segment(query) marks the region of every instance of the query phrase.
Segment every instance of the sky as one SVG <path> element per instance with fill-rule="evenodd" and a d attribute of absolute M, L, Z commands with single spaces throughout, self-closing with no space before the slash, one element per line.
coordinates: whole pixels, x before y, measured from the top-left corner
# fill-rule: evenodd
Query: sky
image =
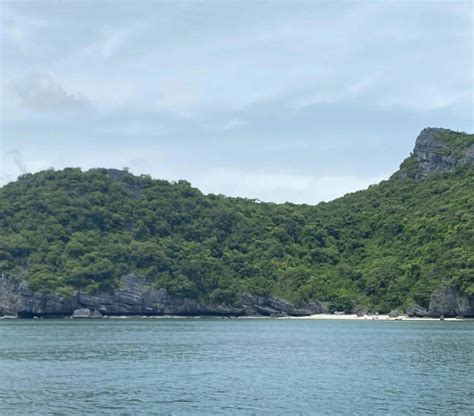
<path fill-rule="evenodd" d="M 1 42 L 0 186 L 25 173 L 52 168 L 79 167 L 85 170 L 94 167 L 129 168 L 131 172 L 171 180 L 185 179 L 204 192 L 254 198 L 265 201 L 313 204 L 330 200 L 387 179 L 412 150 L 418 133 L 427 126 L 473 132 L 473 3 L 469 1 L 161 1 L 0 1 Z"/>

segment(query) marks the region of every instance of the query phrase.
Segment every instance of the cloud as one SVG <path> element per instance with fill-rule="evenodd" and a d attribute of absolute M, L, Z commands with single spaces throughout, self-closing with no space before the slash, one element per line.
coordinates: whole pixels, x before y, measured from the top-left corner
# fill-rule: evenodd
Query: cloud
<path fill-rule="evenodd" d="M 256 169 L 224 166 L 219 168 L 200 165 L 193 165 L 193 161 L 177 160 L 174 154 L 169 154 L 158 146 L 118 148 L 111 154 L 107 143 L 99 143 L 86 149 L 74 145 L 73 152 L 67 143 L 58 143 L 54 152 L 48 149 L 38 149 L 33 153 L 27 145 L 22 149 L 13 149 L 5 151 L 0 181 L 4 183 L 11 181 L 25 172 L 35 172 L 53 166 L 57 169 L 68 167 L 80 167 L 85 170 L 96 167 L 119 168 L 126 166 L 135 174 L 148 174 L 157 179 L 177 180 L 185 179 L 205 193 L 221 194 L 230 196 L 250 198 L 279 203 L 286 202 L 314 204 L 323 201 L 328 201 L 348 193 L 363 189 L 388 177 L 391 172 L 386 174 L 340 173 L 324 172 L 316 173 L 303 173 L 296 171 L 288 171 L 287 166 L 277 170 L 273 167 Z M 196 158 L 201 157 L 197 153 Z"/>
<path fill-rule="evenodd" d="M 142 26 L 138 24 L 133 24 L 126 28 L 107 28 L 103 33 L 100 39 L 92 43 L 87 45 L 79 51 L 78 56 L 82 55 L 85 57 L 101 58 L 107 60 L 115 56 L 129 39 L 133 32 Z"/>
<path fill-rule="evenodd" d="M 422 2 L 297 2 L 290 8 L 279 2 L 240 3 L 226 2 L 181 3 L 169 2 L 127 2 L 116 6 L 103 1 L 92 6 L 87 2 L 7 2 L 2 18 L 3 83 L 8 89 L 1 111 L 4 148 L 21 150 L 30 171 L 35 159 L 48 160 L 47 166 L 130 166 L 133 171 L 171 179 L 187 179 L 207 192 L 249 196 L 272 201 L 324 201 L 377 180 L 381 173 L 394 170 L 408 153 L 418 132 L 427 125 L 442 125 L 459 130 L 472 130 L 472 30 L 471 3 Z M 19 172 L 10 154 L 9 170 Z M 164 154 L 158 164 L 152 154 Z M 30 74 L 30 67 L 41 73 Z"/>
<path fill-rule="evenodd" d="M 24 145 L 23 147 L 11 149 L 4 145 L 5 151 L 0 152 L 0 186 L 14 180 L 19 176 L 25 173 L 34 173 L 52 167 L 59 170 L 69 167 L 79 167 L 85 170 L 93 168 L 118 168 L 129 167 L 135 175 L 153 173 L 158 178 L 166 178 L 172 180 L 183 178 L 176 175 L 172 168 L 163 163 L 164 157 L 162 153 L 156 146 L 146 148 L 142 147 L 120 148 L 111 153 L 107 143 L 99 143 L 82 148 L 73 143 L 57 142 L 54 151 L 47 147 L 37 148 L 32 151 L 31 146 Z"/>
<path fill-rule="evenodd" d="M 381 104 L 381 108 L 392 109 L 396 107 L 408 109 L 415 112 L 422 112 L 438 110 L 443 110 L 456 107 L 460 107 L 463 111 L 467 111 L 472 115 L 472 105 L 474 98 L 474 88 L 470 87 L 455 89 L 450 89 L 437 85 L 425 85 L 421 87 L 414 86 L 412 91 L 403 92 L 386 97 Z"/>
<path fill-rule="evenodd" d="M 75 91 L 81 91 L 81 97 L 87 97 L 87 101 L 96 108 L 105 109 L 113 109 L 120 108 L 126 105 L 133 106 L 137 93 L 137 86 L 134 79 L 123 77 L 109 77 L 105 78 L 95 77 L 88 74 L 82 77 L 76 76 L 73 78 L 65 76 L 61 76 L 61 84 L 66 90 Z"/>
<path fill-rule="evenodd" d="M 2 4 L 1 17 L 2 22 L 1 31 L 3 38 L 9 42 L 13 43 L 15 47 L 23 49 L 32 47 L 35 45 L 34 41 L 35 37 L 40 30 L 44 30 L 50 24 L 47 20 L 35 17 L 30 17 L 21 15 L 6 7 L 6 4 Z"/>
<path fill-rule="evenodd" d="M 9 92 L 21 107 L 40 112 L 59 112 L 80 110 L 89 107 L 89 103 L 87 99 L 79 94 L 71 93 L 65 90 L 61 84 L 50 75 L 45 73 L 30 73 L 21 79 L 9 84 Z"/>
<path fill-rule="evenodd" d="M 280 172 L 235 170 L 223 168 L 210 170 L 191 179 L 192 183 L 206 193 L 211 193 L 252 198 L 279 203 L 286 202 L 315 204 L 321 201 L 329 201 L 350 192 L 358 191 L 387 178 L 389 175 L 366 176 L 350 175 L 308 175 Z"/>
<path fill-rule="evenodd" d="M 227 119 L 221 116 L 218 119 L 203 123 L 205 128 L 211 131 L 219 132 L 223 132 L 223 133 L 232 131 L 246 126 L 248 123 L 246 120 L 240 117 L 232 117 Z"/>
<path fill-rule="evenodd" d="M 299 97 L 290 102 L 290 107 L 297 110 L 305 108 L 310 106 L 322 104 L 335 104 L 341 102 L 347 102 L 355 100 L 375 87 L 381 77 L 379 73 L 368 74 L 347 85 L 333 86 L 331 89 L 327 87 L 318 92 L 312 93 L 306 92 Z"/>
<path fill-rule="evenodd" d="M 159 95 L 156 101 L 156 108 L 160 110 L 174 110 L 180 113 L 180 112 L 187 113 L 188 109 L 200 101 L 201 94 L 198 88 L 188 82 L 182 81 L 174 79 L 163 80 L 159 89 Z"/>

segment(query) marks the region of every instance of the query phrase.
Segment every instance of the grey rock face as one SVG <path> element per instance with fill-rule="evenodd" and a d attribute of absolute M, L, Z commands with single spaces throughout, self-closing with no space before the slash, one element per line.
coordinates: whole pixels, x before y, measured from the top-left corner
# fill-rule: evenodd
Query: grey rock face
<path fill-rule="evenodd" d="M 75 309 L 73 299 L 66 299 L 54 294 L 38 294 L 29 289 L 27 283 L 23 280 L 19 278 L 15 279 L 0 278 L 0 314 L 9 315 L 17 315 L 20 317 L 32 317 L 36 315 L 40 316 L 46 314 L 50 316 L 70 314 Z"/>
<path fill-rule="evenodd" d="M 439 317 L 443 315 L 446 317 L 454 317 L 459 316 L 470 317 L 474 317 L 474 296 L 461 296 L 458 290 L 452 287 L 448 287 L 446 288 L 442 288 L 434 292 L 431 297 L 428 310 L 430 316 Z"/>
<path fill-rule="evenodd" d="M 443 172 L 451 170 L 460 165 L 466 163 L 474 164 L 474 145 L 470 146 L 465 153 L 463 157 L 457 157 L 453 156 L 448 144 L 439 140 L 440 135 L 451 132 L 450 130 L 439 128 L 424 128 L 418 136 L 413 154 L 418 162 L 421 169 L 420 177 L 423 178 L 434 172 Z"/>
<path fill-rule="evenodd" d="M 416 304 L 415 304 L 408 306 L 406 309 L 406 314 L 410 317 L 424 317 L 428 316 L 428 310 Z"/>
<path fill-rule="evenodd" d="M 393 310 L 387 315 L 391 318 L 395 318 L 399 316 L 399 314 L 397 310 Z"/>
<path fill-rule="evenodd" d="M 304 303 L 297 306 L 285 300 L 271 295 L 263 296 L 244 294 L 238 307 L 219 304 L 203 304 L 193 299 L 172 297 L 165 289 L 156 289 L 150 281 L 134 274 L 122 277 L 121 286 L 112 293 L 101 293 L 94 295 L 78 292 L 68 298 L 53 294 L 34 293 L 22 278 L 0 278 L 0 315 L 25 317 L 46 316 L 100 317 L 104 315 L 172 315 L 245 316 L 303 316 L 328 312 L 327 308 L 319 302 Z M 415 305 L 410 305 L 405 312 L 410 316 L 453 317 L 457 316 L 474 317 L 474 296 L 463 297 L 456 288 L 442 288 L 432 294 L 428 309 Z M 396 311 L 391 311 L 390 316 L 394 316 Z"/>
<path fill-rule="evenodd" d="M 91 313 L 90 309 L 86 308 L 81 308 L 79 309 L 74 309 L 72 317 L 75 318 L 89 318 L 91 317 Z"/>
<path fill-rule="evenodd" d="M 101 311 L 95 310 L 91 313 L 91 318 L 101 318 L 104 316 L 99 312 Z"/>
<path fill-rule="evenodd" d="M 272 296 L 259 297 L 252 295 L 243 295 L 241 304 L 235 307 L 221 304 L 203 304 L 194 299 L 180 298 L 172 296 L 164 289 L 157 288 L 148 280 L 133 273 L 122 278 L 120 287 L 112 293 L 85 294 L 79 291 L 68 298 L 53 294 L 42 294 L 32 292 L 25 281 L 20 278 L 0 278 L 0 315 L 17 315 L 21 317 L 46 316 L 71 316 L 75 318 L 98 317 L 105 315 L 192 315 L 227 316 L 261 315 L 266 316 L 301 316 L 325 312 L 324 306 L 317 302 L 304 304 L 297 307 L 288 301 Z"/>
<path fill-rule="evenodd" d="M 289 302 L 271 295 L 265 296 L 257 296 L 248 294 L 242 295 L 242 307 L 244 311 L 243 315 L 252 316 L 256 315 L 267 316 L 277 316 L 283 314 L 293 316 L 307 316 L 313 314 L 324 313 L 328 311 L 320 302 L 305 303 L 297 307 Z"/>

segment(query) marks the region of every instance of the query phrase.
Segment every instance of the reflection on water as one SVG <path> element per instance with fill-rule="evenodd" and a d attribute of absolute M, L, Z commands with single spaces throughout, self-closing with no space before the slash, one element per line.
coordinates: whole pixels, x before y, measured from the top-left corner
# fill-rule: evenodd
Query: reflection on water
<path fill-rule="evenodd" d="M 474 322 L 397 322 L 206 319 L 129 319 L 123 320 L 72 321 L 68 320 L 0 321 L 0 414 L 200 414 L 474 414 L 472 380 L 473 370 Z"/>

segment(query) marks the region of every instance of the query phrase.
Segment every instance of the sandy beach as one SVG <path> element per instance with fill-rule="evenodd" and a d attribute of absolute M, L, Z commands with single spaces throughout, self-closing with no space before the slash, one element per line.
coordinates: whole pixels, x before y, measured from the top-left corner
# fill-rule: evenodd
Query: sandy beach
<path fill-rule="evenodd" d="M 358 320 L 381 321 L 440 321 L 440 318 L 424 317 L 412 317 L 404 316 L 394 317 L 390 317 L 387 315 L 370 315 L 358 316 L 355 314 L 345 314 L 341 315 L 327 314 L 315 314 L 315 315 L 296 317 L 284 317 L 280 319 L 291 319 L 314 320 Z M 463 318 L 444 318 L 444 321 L 461 321 L 466 320 Z"/>

